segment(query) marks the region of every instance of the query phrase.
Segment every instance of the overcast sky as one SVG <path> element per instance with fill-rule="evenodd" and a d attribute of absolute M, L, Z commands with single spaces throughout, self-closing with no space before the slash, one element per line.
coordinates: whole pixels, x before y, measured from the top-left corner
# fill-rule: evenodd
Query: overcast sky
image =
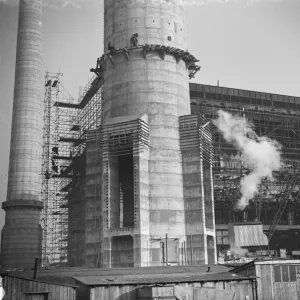
<path fill-rule="evenodd" d="M 195 56 L 200 59 L 201 69 L 194 81 L 200 83 L 215 85 L 219 79 L 221 86 L 300 96 L 300 1 L 294 0 L 186 0 L 186 22 L 189 50 Z M 95 65 L 96 58 L 101 55 L 100 33 L 101 27 L 99 4 L 100 0 L 48 0 L 45 4 L 43 25 L 44 29 L 44 67 L 51 72 L 61 71 L 64 75 L 63 84 L 70 93 L 77 97 L 79 86 L 86 84 L 90 75 L 89 69 Z M 7 176 L 13 90 L 16 40 L 17 28 L 17 0 L 0 0 L 0 152 L 0 202 L 6 198 L 6 182 Z M 0 211 L 0 227 L 3 222 L 3 212 Z"/>

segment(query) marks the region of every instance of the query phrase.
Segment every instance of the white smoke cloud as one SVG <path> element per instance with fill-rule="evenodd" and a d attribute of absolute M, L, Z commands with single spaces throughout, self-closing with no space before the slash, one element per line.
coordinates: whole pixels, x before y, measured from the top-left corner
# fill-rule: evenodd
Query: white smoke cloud
<path fill-rule="evenodd" d="M 231 247 L 230 249 L 230 253 L 233 255 L 239 255 L 241 257 L 246 257 L 246 255 L 250 252 L 247 249 L 236 246 L 237 247 Z"/>
<path fill-rule="evenodd" d="M 242 178 L 240 184 L 240 191 L 242 195 L 241 199 L 237 202 L 237 208 L 243 210 L 248 205 L 250 200 L 254 197 L 258 190 L 258 186 L 263 178 L 266 177 L 272 179 L 273 171 L 278 171 L 281 167 L 281 147 L 278 142 L 267 137 L 259 137 L 254 131 L 250 123 L 245 118 L 234 116 L 221 110 L 218 113 L 219 115 L 217 119 L 212 122 L 216 125 L 226 141 L 234 145 L 241 154 L 242 160 L 250 168 L 250 173 Z"/>
<path fill-rule="evenodd" d="M 65 0 L 46 0 L 48 1 L 43 1 L 44 8 L 45 7 L 46 7 L 54 9 L 58 11 L 61 11 L 68 7 L 72 7 L 78 9 L 82 7 L 79 4 L 79 2 L 83 2 L 85 0 L 81 1 Z M 87 2 L 86 0 L 85 2 Z"/>

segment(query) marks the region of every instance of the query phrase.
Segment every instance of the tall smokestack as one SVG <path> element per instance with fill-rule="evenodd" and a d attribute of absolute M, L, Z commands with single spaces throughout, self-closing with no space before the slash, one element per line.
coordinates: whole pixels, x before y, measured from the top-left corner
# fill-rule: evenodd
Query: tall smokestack
<path fill-rule="evenodd" d="M 7 201 L 1 204 L 6 213 L 5 222 L 2 232 L 2 243 L 1 247 L 2 267 L 7 268 L 22 268 L 27 269 L 33 267 L 35 259 L 41 257 L 42 231 L 39 221 L 40 212 L 44 205 L 40 200 L 41 187 L 42 143 L 43 128 L 42 124 L 43 116 L 42 88 L 41 84 L 42 74 L 42 62 L 41 58 L 42 46 L 42 36 L 41 32 L 42 22 L 42 0 L 20 0 L 19 13 L 14 93 L 11 137 Z"/>

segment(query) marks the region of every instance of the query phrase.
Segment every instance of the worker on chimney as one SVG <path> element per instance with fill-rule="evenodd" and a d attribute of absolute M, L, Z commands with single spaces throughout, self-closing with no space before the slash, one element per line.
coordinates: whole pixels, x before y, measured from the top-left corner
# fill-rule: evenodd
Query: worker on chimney
<path fill-rule="evenodd" d="M 133 34 L 130 40 L 132 48 L 137 47 L 138 43 L 138 33 L 134 33 L 136 34 Z"/>

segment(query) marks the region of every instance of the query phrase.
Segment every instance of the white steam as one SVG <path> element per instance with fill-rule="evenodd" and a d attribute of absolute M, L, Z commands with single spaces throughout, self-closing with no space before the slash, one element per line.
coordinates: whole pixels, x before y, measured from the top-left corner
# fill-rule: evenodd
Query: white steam
<path fill-rule="evenodd" d="M 233 255 L 239 255 L 240 257 L 244 257 L 250 252 L 247 249 L 236 246 L 237 247 L 234 247 L 230 248 L 230 253 Z"/>
<path fill-rule="evenodd" d="M 281 162 L 280 151 L 281 147 L 278 142 L 267 137 L 259 137 L 254 131 L 249 123 L 245 118 L 235 116 L 221 110 L 218 113 L 219 115 L 217 119 L 212 122 L 216 125 L 226 141 L 234 145 L 241 154 L 243 161 L 250 169 L 250 173 L 242 178 L 240 184 L 240 191 L 242 195 L 241 199 L 237 202 L 237 208 L 243 210 L 248 205 L 250 200 L 254 197 L 258 190 L 258 186 L 261 182 L 262 178 L 266 177 L 271 179 L 273 171 L 278 171 L 281 166 Z"/>

